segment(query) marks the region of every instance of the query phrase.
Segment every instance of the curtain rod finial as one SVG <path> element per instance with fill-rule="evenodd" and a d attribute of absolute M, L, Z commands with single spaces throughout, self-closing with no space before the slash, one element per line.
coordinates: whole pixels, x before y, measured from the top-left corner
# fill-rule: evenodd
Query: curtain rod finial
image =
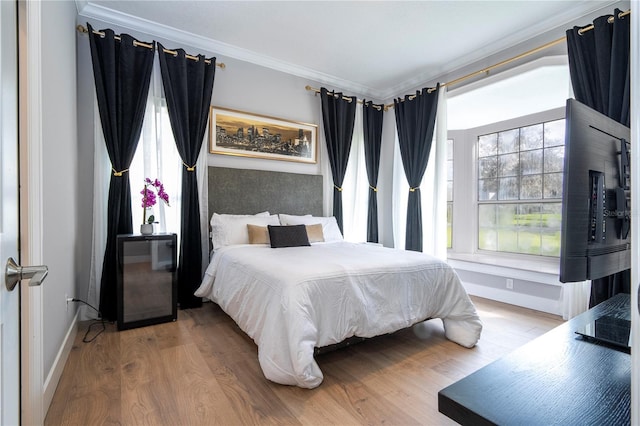
<path fill-rule="evenodd" d="M 83 26 L 84 25 L 79 24 L 76 26 L 76 30 L 81 33 L 88 33 L 88 29 Z"/>
<path fill-rule="evenodd" d="M 322 92 L 321 91 L 320 89 L 316 89 L 309 85 L 306 85 L 305 88 L 308 91 L 314 91 L 314 96 L 318 96 L 317 95 Z"/>
<path fill-rule="evenodd" d="M 226 67 L 225 63 L 217 63 L 218 67 L 221 69 L 225 69 Z"/>

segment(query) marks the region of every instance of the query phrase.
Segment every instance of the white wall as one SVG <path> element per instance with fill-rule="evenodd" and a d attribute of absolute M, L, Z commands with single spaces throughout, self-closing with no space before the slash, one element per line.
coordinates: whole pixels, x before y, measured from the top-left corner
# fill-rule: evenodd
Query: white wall
<path fill-rule="evenodd" d="M 51 396 L 66 358 L 60 351 L 74 319 L 76 308 L 72 306 L 67 310 L 66 295 L 75 295 L 78 275 L 77 226 L 78 218 L 85 213 L 81 210 L 81 200 L 78 196 L 77 173 L 78 146 L 76 108 L 76 90 L 75 19 L 76 11 L 74 2 L 52 1 L 41 3 L 41 54 L 38 64 L 29 64 L 40 68 L 42 97 L 41 101 L 42 171 L 43 181 L 40 189 L 42 197 L 42 247 L 43 263 L 49 266 L 49 274 L 42 286 L 43 308 L 42 316 L 43 384 L 53 383 L 48 392 Z M 49 402 L 45 396 L 45 410 Z M 55 362 L 62 357 L 61 363 Z"/>
<path fill-rule="evenodd" d="M 42 2 L 42 112 L 43 164 L 43 197 L 44 260 L 50 272 L 43 288 L 44 296 L 44 369 L 45 375 L 50 369 L 73 316 L 74 309 L 67 310 L 65 294 L 74 295 L 76 279 L 76 264 L 77 217 L 81 215 L 77 184 L 77 163 L 78 141 L 76 133 L 76 84 L 74 19 L 76 10 L 72 2 Z"/>

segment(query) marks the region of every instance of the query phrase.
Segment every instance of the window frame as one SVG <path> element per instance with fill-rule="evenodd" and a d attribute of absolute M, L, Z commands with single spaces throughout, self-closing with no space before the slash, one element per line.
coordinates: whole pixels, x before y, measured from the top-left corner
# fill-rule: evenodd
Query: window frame
<path fill-rule="evenodd" d="M 464 130 L 449 130 L 447 137 L 455 141 L 453 148 L 453 161 L 455 165 L 456 172 L 453 182 L 453 203 L 454 207 L 452 221 L 457 226 L 453 226 L 452 245 L 447 251 L 449 258 L 486 259 L 491 258 L 491 262 L 502 259 L 507 262 L 511 260 L 518 261 L 523 260 L 535 262 L 558 264 L 559 260 L 555 257 L 485 250 L 478 249 L 478 216 L 480 203 L 477 196 L 478 180 L 478 146 L 477 141 L 478 136 L 510 129 L 525 127 L 541 123 L 565 118 L 565 107 L 560 107 L 549 110 Z M 543 200 L 529 200 L 536 203 L 545 202 Z M 517 203 L 526 203 L 527 200 L 516 200 Z M 549 202 L 558 202 L 554 200 Z"/>
<path fill-rule="evenodd" d="M 540 146 L 532 148 L 522 146 L 522 131 L 527 129 L 538 128 L 543 134 L 542 138 L 546 138 L 546 125 L 554 123 L 561 126 L 564 131 L 565 124 L 563 119 L 535 123 L 530 126 L 502 130 L 488 134 L 478 136 L 477 141 L 479 147 L 476 161 L 478 174 L 477 178 L 476 197 L 478 205 L 478 221 L 480 222 L 480 211 L 492 205 L 496 216 L 502 208 L 509 208 L 513 206 L 520 212 L 520 206 L 536 206 L 536 208 L 545 209 L 544 205 L 554 205 L 560 212 L 562 199 L 560 186 L 560 194 L 554 193 L 552 197 L 546 194 L 546 181 L 563 174 L 557 170 L 546 170 L 547 164 L 547 157 L 551 151 L 561 148 L 564 152 L 564 139 L 540 140 Z M 518 254 L 529 254 L 536 256 L 559 257 L 559 250 L 556 254 L 544 253 L 545 246 L 541 245 L 545 234 L 541 229 L 537 229 L 532 233 L 540 239 L 539 253 L 523 253 L 520 243 L 521 231 L 520 226 L 503 226 L 496 224 L 483 229 L 487 232 L 493 232 L 499 235 L 505 232 L 507 236 L 515 232 L 512 250 L 500 248 L 500 238 L 497 239 L 495 249 L 477 247 L 479 251 L 484 250 L 491 252 L 504 252 Z M 540 152 L 539 169 L 534 173 L 524 173 L 522 168 L 523 164 L 523 157 L 536 152 Z M 536 196 L 523 198 L 523 190 L 524 180 L 530 176 L 539 176 L 539 182 L 536 186 Z M 517 157 L 518 167 L 510 174 L 505 175 L 501 174 L 502 157 Z M 516 194 L 504 197 L 501 181 L 506 178 L 516 179 L 517 185 Z M 480 189 L 482 180 L 494 181 L 497 185 L 495 198 L 487 198 L 484 190 Z M 500 141 L 503 134 L 515 134 L 517 142 L 505 152 L 501 152 Z M 485 153 L 482 157 L 480 150 L 481 140 L 488 138 L 494 142 L 495 152 Z M 483 174 L 481 165 L 483 161 L 488 161 L 496 167 L 495 176 L 487 176 Z M 478 236 L 478 247 L 481 243 L 479 236 L 482 230 L 479 223 L 476 232 Z M 560 231 L 558 223 L 558 228 L 554 233 Z"/>

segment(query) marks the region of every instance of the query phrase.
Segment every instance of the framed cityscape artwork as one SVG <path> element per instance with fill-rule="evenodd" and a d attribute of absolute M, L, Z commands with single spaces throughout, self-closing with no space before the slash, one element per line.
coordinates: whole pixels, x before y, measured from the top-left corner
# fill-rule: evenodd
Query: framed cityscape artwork
<path fill-rule="evenodd" d="M 210 114 L 209 151 L 214 154 L 218 154 L 310 163 L 317 163 L 317 125 L 292 121 L 234 110 L 215 107 L 211 107 Z"/>

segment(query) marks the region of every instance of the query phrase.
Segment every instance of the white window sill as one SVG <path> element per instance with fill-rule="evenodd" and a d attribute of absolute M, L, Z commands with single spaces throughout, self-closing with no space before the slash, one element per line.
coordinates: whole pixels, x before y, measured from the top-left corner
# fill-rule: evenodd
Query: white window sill
<path fill-rule="evenodd" d="M 501 253 L 499 254 L 475 253 L 477 254 L 448 252 L 448 257 L 447 261 L 454 269 L 458 269 L 494 275 L 546 283 L 552 285 L 562 285 L 558 280 L 559 270 L 559 259 L 542 257 L 511 255 Z"/>

